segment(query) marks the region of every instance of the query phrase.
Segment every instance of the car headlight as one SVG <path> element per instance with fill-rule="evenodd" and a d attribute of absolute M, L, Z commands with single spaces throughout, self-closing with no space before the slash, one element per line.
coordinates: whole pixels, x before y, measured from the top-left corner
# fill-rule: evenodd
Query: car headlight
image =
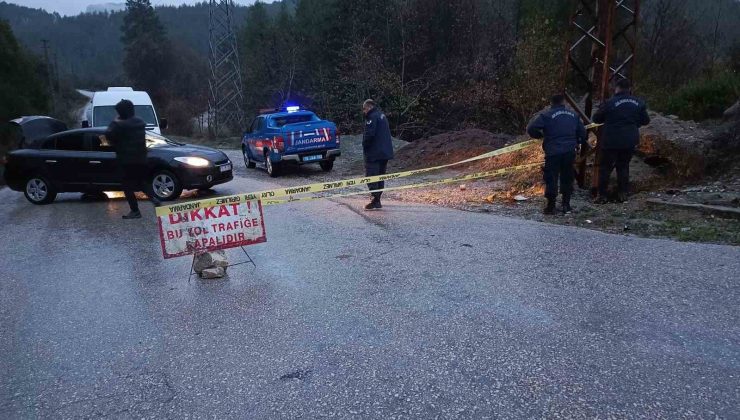
<path fill-rule="evenodd" d="M 183 163 L 186 165 L 196 167 L 206 167 L 211 163 L 206 159 L 198 157 L 175 157 L 174 159 L 179 162 Z"/>

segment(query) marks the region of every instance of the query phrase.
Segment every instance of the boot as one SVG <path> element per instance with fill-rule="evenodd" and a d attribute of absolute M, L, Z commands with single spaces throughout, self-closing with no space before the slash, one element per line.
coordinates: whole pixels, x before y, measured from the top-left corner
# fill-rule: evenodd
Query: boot
<path fill-rule="evenodd" d="M 542 212 L 546 215 L 553 215 L 555 212 L 555 199 L 553 198 L 549 198 L 548 196 L 546 206 Z"/>
<path fill-rule="evenodd" d="M 608 202 L 608 200 L 606 196 L 601 194 L 594 200 L 594 204 L 607 204 Z"/>
<path fill-rule="evenodd" d="M 563 214 L 571 214 L 573 210 L 570 204 L 570 195 L 563 195 L 562 200 L 562 210 Z"/>
<path fill-rule="evenodd" d="M 123 219 L 140 219 L 142 216 L 139 210 L 132 210 L 127 214 L 122 216 Z"/>
<path fill-rule="evenodd" d="M 627 202 L 628 198 L 627 194 L 623 192 L 619 192 L 617 196 L 617 200 L 619 203 L 623 203 Z"/>
<path fill-rule="evenodd" d="M 365 210 L 377 210 L 382 209 L 382 205 L 379 198 L 377 197 L 373 197 L 372 201 L 365 206 Z"/>

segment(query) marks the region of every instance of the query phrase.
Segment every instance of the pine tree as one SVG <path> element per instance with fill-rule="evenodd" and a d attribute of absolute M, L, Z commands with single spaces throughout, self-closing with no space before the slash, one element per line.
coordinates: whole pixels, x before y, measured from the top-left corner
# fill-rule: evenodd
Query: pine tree
<path fill-rule="evenodd" d="M 170 77 L 172 60 L 170 44 L 165 30 L 151 5 L 149 0 L 126 0 L 126 14 L 123 21 L 121 41 L 124 45 L 124 56 L 123 65 L 126 76 L 137 89 L 145 90 L 161 103 L 167 96 L 164 90 L 165 81 Z"/>
<path fill-rule="evenodd" d="M 0 18 L 0 99 L 0 123 L 24 115 L 29 115 L 47 112 L 49 103 L 49 98 L 47 92 L 47 86 L 43 81 L 46 74 L 40 73 L 43 66 L 35 59 L 24 52 L 18 43 L 8 23 Z"/>
<path fill-rule="evenodd" d="M 4 155 L 6 151 L 16 146 L 18 139 L 13 136 L 11 126 L 5 122 L 11 119 L 26 115 L 43 114 L 48 110 L 49 104 L 48 92 L 44 83 L 45 74 L 41 73 L 42 67 L 38 61 L 24 52 L 19 45 L 8 23 L 0 18 L 0 156 Z"/>

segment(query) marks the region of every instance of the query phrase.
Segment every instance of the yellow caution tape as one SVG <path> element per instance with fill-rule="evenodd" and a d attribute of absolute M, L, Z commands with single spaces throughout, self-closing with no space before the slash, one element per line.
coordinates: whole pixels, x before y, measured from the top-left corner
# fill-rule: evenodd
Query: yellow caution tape
<path fill-rule="evenodd" d="M 313 200 L 335 198 L 359 195 L 366 195 L 370 192 L 384 192 L 431 186 L 443 184 L 459 182 L 477 179 L 502 175 L 509 173 L 541 166 L 543 162 L 515 166 L 489 171 L 475 173 L 442 179 L 411 184 L 369 191 L 364 190 L 355 192 L 334 194 L 322 196 L 313 196 L 273 200 L 262 200 L 263 206 L 274 205 L 296 202 L 312 201 Z"/>
<path fill-rule="evenodd" d="M 158 217 L 174 213 L 226 204 L 232 204 L 249 200 L 260 199 L 264 204 L 269 203 L 277 204 L 287 202 L 301 200 L 275 200 L 284 197 L 291 197 L 298 194 L 316 193 L 349 187 L 413 176 L 437 170 L 506 154 L 525 149 L 535 144 L 539 144 L 540 140 L 530 140 L 508 146 L 470 158 L 456 162 L 437 166 L 376 176 L 371 176 L 327 182 L 307 184 L 294 187 L 281 188 L 244 194 L 240 194 L 162 206 L 155 209 Z"/>

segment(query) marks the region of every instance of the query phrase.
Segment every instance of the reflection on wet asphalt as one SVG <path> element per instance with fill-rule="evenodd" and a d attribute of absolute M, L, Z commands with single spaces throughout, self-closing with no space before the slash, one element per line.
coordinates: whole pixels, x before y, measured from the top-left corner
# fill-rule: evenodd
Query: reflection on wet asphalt
<path fill-rule="evenodd" d="M 4 189 L 0 191 L 0 210 L 5 244 L 0 265 L 0 417 L 256 417 L 478 418 L 493 417 L 738 417 L 740 380 L 739 248 L 634 238 L 408 203 L 388 202 L 382 212 L 362 212 L 365 198 L 327 200 L 265 208 L 268 242 L 247 249 L 258 265 L 232 267 L 226 280 L 187 280 L 190 259 L 162 260 L 152 205 L 142 200 L 143 220 L 125 221 L 120 218 L 128 206 L 120 196 L 106 201 L 82 202 L 77 194 L 64 194 L 50 206 L 32 206 L 18 193 Z M 263 190 L 278 185 L 261 171 L 243 171 L 238 161 L 237 180 L 215 189 L 218 194 Z M 310 170 L 279 181 L 283 186 L 309 182 Z M 240 250 L 228 252 L 237 261 Z"/>

